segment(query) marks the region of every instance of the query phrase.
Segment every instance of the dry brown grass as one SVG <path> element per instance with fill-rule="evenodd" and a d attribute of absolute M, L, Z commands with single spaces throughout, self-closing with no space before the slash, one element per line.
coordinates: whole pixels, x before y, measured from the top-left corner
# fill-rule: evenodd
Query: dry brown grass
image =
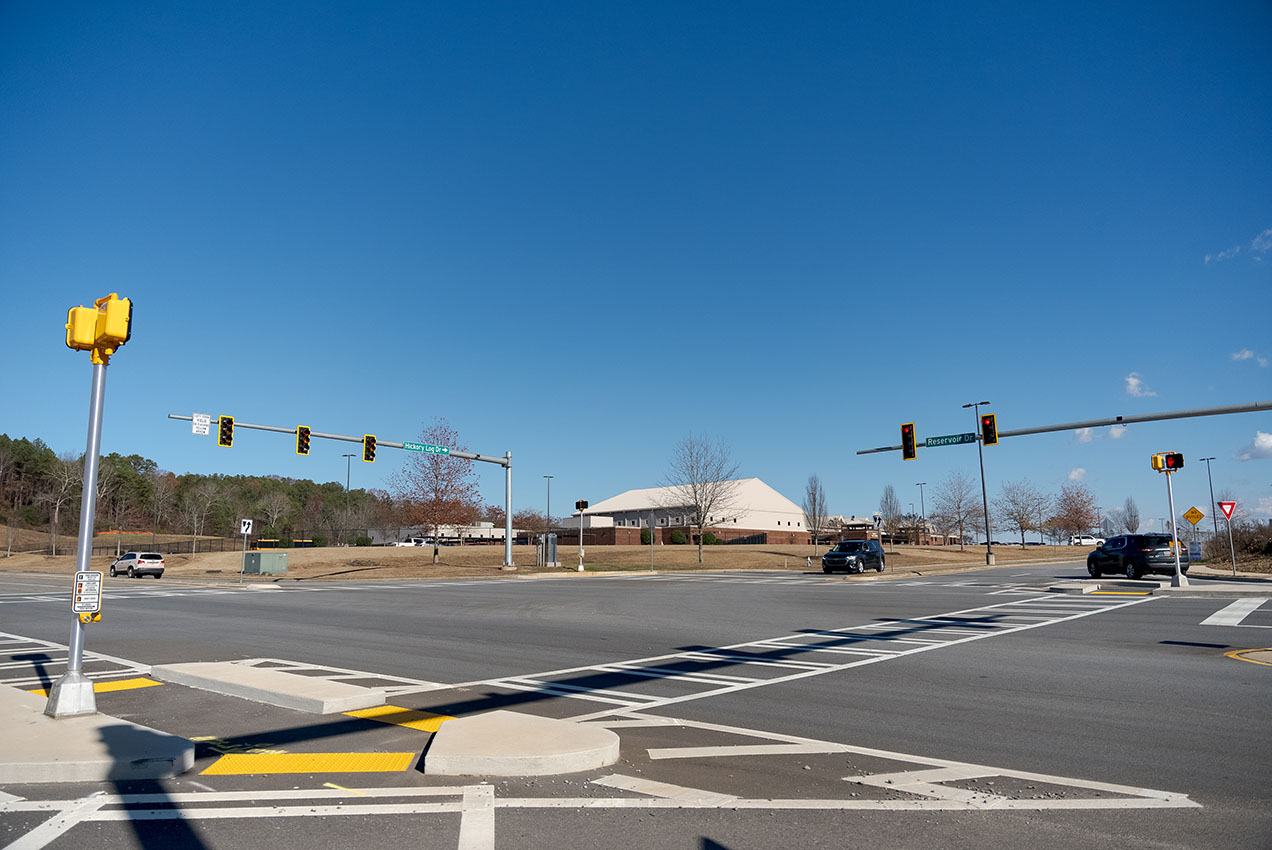
<path fill-rule="evenodd" d="M 501 577 L 531 574 L 559 574 L 577 571 L 577 550 L 565 547 L 559 550 L 560 568 L 535 568 L 533 546 L 514 546 L 513 556 L 516 572 L 502 570 L 503 546 L 453 546 L 440 549 L 440 564 L 431 564 L 431 548 L 359 547 L 281 550 L 287 552 L 287 580 L 346 580 L 457 577 Z M 657 546 L 652 553 L 654 571 L 719 570 L 773 570 L 806 571 L 811 546 L 733 546 L 705 547 L 703 564 L 699 565 L 695 546 Z M 899 546 L 887 555 L 888 570 L 984 565 L 984 548 Z M 191 555 L 165 555 L 166 577 L 190 580 L 218 581 L 238 577 L 242 559 L 240 552 L 222 552 Z M 586 551 L 585 568 L 588 572 L 647 571 L 651 569 L 650 546 L 591 546 Z M 0 570 L 17 570 L 70 575 L 75 569 L 73 553 L 65 556 L 23 555 L 0 559 Z M 1026 549 L 1001 547 L 994 550 L 998 564 L 1032 561 L 1071 559 L 1085 551 L 1067 547 L 1030 546 Z M 107 570 L 112 557 L 93 557 L 92 568 Z M 282 577 L 252 576 L 246 580 L 272 582 Z M 813 569 L 820 568 L 816 558 L 812 559 Z"/>

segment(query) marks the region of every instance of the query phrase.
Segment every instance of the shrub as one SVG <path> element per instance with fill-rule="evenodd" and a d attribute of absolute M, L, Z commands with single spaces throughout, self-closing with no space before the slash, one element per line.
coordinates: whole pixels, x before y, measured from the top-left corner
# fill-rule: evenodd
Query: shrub
<path fill-rule="evenodd" d="M 314 536 L 312 539 L 313 547 L 317 548 L 326 547 L 327 543 L 327 538 L 320 536 Z"/>
<path fill-rule="evenodd" d="M 355 538 L 352 542 L 354 546 L 371 546 L 372 542 L 371 538 L 367 536 L 360 536 Z"/>
<path fill-rule="evenodd" d="M 702 536 L 703 545 L 716 545 L 723 544 L 724 541 L 719 538 L 711 532 L 707 531 Z"/>
<path fill-rule="evenodd" d="M 642 545 L 650 545 L 652 541 L 652 534 L 650 529 L 646 528 L 641 530 L 640 535 L 640 541 Z"/>
<path fill-rule="evenodd" d="M 683 545 L 688 543 L 688 539 L 684 532 L 677 530 L 673 530 L 670 535 L 670 542 L 674 545 Z"/>

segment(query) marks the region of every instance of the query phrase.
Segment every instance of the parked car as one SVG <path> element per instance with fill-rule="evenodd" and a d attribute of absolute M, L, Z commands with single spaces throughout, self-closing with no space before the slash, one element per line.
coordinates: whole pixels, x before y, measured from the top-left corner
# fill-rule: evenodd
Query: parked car
<path fill-rule="evenodd" d="M 1162 534 L 1129 534 L 1116 536 L 1101 544 L 1087 557 L 1087 566 L 1090 576 L 1097 578 L 1106 573 L 1122 574 L 1131 579 L 1137 579 L 1147 573 L 1159 573 L 1174 574 L 1176 558 L 1170 535 Z M 1186 574 L 1188 570 L 1186 552 L 1181 561 L 1181 572 Z"/>
<path fill-rule="evenodd" d="M 1082 534 L 1069 537 L 1069 545 L 1074 546 L 1098 546 L 1106 542 L 1104 538 L 1100 538 L 1090 535 Z"/>
<path fill-rule="evenodd" d="M 161 578 L 165 570 L 165 564 L 162 555 L 157 553 L 146 553 L 130 552 L 123 555 L 111 564 L 109 568 L 109 576 L 114 577 L 122 573 L 131 578 L 153 575 L 157 580 Z"/>
<path fill-rule="evenodd" d="M 871 567 L 880 572 L 885 569 L 885 554 L 880 542 L 872 540 L 849 540 L 840 542 L 822 556 L 822 566 L 824 574 L 842 570 L 851 573 L 863 573 L 867 568 Z"/>
<path fill-rule="evenodd" d="M 434 546 L 434 539 L 430 537 L 414 537 L 398 542 L 391 543 L 392 546 L 401 547 L 426 546 Z"/>

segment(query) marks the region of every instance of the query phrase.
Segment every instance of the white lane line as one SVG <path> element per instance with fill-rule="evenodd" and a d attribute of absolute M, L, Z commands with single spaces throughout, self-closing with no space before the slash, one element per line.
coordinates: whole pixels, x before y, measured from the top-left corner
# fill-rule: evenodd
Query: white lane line
<path fill-rule="evenodd" d="M 1263 598 L 1249 598 L 1236 600 L 1224 608 L 1202 621 L 1199 625 L 1221 625 L 1234 626 L 1241 625 L 1243 620 L 1251 613 L 1260 607 L 1267 600 Z"/>
<path fill-rule="evenodd" d="M 640 777 L 633 777 L 620 774 L 614 774 L 593 780 L 593 784 L 630 791 L 674 801 L 685 805 L 710 807 L 724 805 L 739 799 L 734 795 L 730 795 L 656 781 Z"/>
<path fill-rule="evenodd" d="M 803 755 L 841 753 L 846 751 L 844 745 L 829 743 L 823 744 L 778 744 L 756 745 L 731 745 L 650 749 L 646 752 L 651 760 L 694 758 L 749 757 L 771 755 Z"/>
<path fill-rule="evenodd" d="M 8 845 L 4 850 L 40 850 L 95 813 L 104 804 L 104 796 L 99 794 L 82 800 L 59 813 Z"/>
<path fill-rule="evenodd" d="M 461 810 L 461 821 L 458 845 L 458 850 L 491 850 L 495 847 L 494 788 L 488 785 L 478 785 L 464 787 Z"/>

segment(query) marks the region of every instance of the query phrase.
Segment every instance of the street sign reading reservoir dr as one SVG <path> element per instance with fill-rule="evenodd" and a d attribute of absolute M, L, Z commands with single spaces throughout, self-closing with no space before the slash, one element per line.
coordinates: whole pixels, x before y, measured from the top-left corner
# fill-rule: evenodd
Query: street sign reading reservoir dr
<path fill-rule="evenodd" d="M 449 455 L 450 451 L 448 447 L 412 442 L 403 442 L 403 448 L 407 450 L 434 454 Z"/>
<path fill-rule="evenodd" d="M 926 438 L 924 445 L 927 447 L 935 447 L 953 445 L 976 442 L 977 436 L 975 432 L 965 433 L 952 435 L 948 435 Z"/>

